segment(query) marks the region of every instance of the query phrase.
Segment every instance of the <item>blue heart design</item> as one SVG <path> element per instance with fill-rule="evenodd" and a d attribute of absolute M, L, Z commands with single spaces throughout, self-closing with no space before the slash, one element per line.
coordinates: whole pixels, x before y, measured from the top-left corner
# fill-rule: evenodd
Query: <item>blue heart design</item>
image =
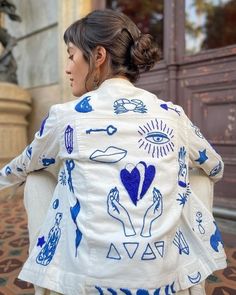
<path fill-rule="evenodd" d="M 130 197 L 131 200 L 135 206 L 137 206 L 137 202 L 144 197 L 144 196 L 148 190 L 155 176 L 156 170 L 155 171 L 155 166 L 151 165 L 147 166 L 145 162 L 139 162 L 139 164 L 141 164 L 145 167 L 144 178 L 140 195 L 140 199 L 138 194 L 139 190 L 141 175 L 140 177 L 140 172 L 137 167 L 134 167 L 130 173 L 126 168 L 121 170 L 120 175 L 121 180 Z"/>
<path fill-rule="evenodd" d="M 145 172 L 143 184 L 142 189 L 140 194 L 140 198 L 141 198 L 145 195 L 151 184 L 155 176 L 155 166 L 151 165 L 147 166 L 145 162 L 139 162 L 142 163 L 145 167 Z"/>
<path fill-rule="evenodd" d="M 120 174 L 121 180 L 131 199 L 131 200 L 135 206 L 137 205 L 138 197 L 138 192 L 140 181 L 140 175 L 139 171 L 135 166 L 130 173 L 126 168 L 121 170 Z"/>

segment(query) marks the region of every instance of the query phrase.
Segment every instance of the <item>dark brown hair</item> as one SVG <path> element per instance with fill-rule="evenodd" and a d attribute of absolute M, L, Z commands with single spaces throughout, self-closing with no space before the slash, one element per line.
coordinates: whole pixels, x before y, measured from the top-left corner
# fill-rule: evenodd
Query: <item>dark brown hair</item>
<path fill-rule="evenodd" d="M 64 40 L 67 45 L 70 41 L 83 52 L 84 56 L 90 67 L 90 74 L 93 70 L 93 50 L 98 46 L 103 46 L 106 50 L 110 59 L 110 64 L 113 75 L 125 75 L 131 82 L 135 82 L 138 79 L 140 72 L 150 70 L 159 59 L 160 55 L 158 47 L 154 44 L 152 36 L 148 34 L 141 34 L 137 26 L 127 16 L 120 12 L 107 9 L 103 10 L 96 10 L 92 12 L 85 17 L 77 21 L 68 27 L 64 34 Z"/>

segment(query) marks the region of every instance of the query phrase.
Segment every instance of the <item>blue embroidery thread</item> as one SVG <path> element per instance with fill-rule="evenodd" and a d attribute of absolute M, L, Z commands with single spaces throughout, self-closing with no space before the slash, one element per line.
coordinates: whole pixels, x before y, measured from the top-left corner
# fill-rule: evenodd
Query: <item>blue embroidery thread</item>
<path fill-rule="evenodd" d="M 32 152 L 32 148 L 29 144 L 29 146 L 27 146 L 26 150 L 26 154 L 29 159 L 31 160 Z"/>
<path fill-rule="evenodd" d="M 156 259 L 156 256 L 149 243 L 148 243 L 146 248 L 142 255 L 141 260 L 152 260 Z"/>
<path fill-rule="evenodd" d="M 111 243 L 108 253 L 106 257 L 110 259 L 119 260 L 121 260 L 121 257 L 118 251 L 114 245 L 115 244 Z"/>
<path fill-rule="evenodd" d="M 190 251 L 189 252 L 189 247 L 185 238 L 184 237 L 183 233 L 179 230 L 180 231 L 176 232 L 173 242 L 175 246 L 179 249 L 179 254 L 182 255 L 183 253 L 187 255 L 189 255 Z"/>
<path fill-rule="evenodd" d="M 118 295 L 116 291 L 115 290 L 111 288 L 107 288 L 107 292 L 108 291 L 113 295 Z"/>
<path fill-rule="evenodd" d="M 170 285 L 166 285 L 165 290 L 165 295 L 170 295 L 176 293 L 175 289 L 174 288 L 174 282 Z"/>
<path fill-rule="evenodd" d="M 55 199 L 55 202 L 54 200 L 52 207 L 53 205 L 53 209 L 57 209 L 59 206 L 59 199 Z"/>
<path fill-rule="evenodd" d="M 155 290 L 153 294 L 154 295 L 160 295 L 160 292 L 161 288 L 159 288 Z"/>
<path fill-rule="evenodd" d="M 168 127 L 162 120 L 158 121 L 156 118 L 155 120 L 151 120 L 151 121 L 146 123 L 146 125 L 140 126 L 138 132 L 141 136 L 142 137 L 138 140 L 139 148 L 140 149 L 144 149 L 148 154 L 152 156 L 152 158 L 158 158 L 167 156 L 169 153 L 174 151 L 174 144 L 172 140 L 174 136 L 173 133 L 173 129 Z"/>
<path fill-rule="evenodd" d="M 115 101 L 113 106 L 115 114 L 120 114 L 130 112 L 142 113 L 146 113 L 147 111 L 146 107 L 142 101 L 138 99 L 131 99 L 131 100 L 124 98 L 123 98 Z"/>
<path fill-rule="evenodd" d="M 220 173 L 222 169 L 222 165 L 221 161 L 219 161 L 218 165 L 215 166 L 210 172 L 209 176 L 212 177 L 213 177 Z"/>
<path fill-rule="evenodd" d="M 54 225 L 49 232 L 47 240 L 43 247 L 36 258 L 36 262 L 41 265 L 45 266 L 49 264 L 51 261 L 56 251 L 57 246 L 61 235 L 61 230 L 59 226 L 63 215 L 62 213 L 57 213 L 55 217 L 55 223 Z"/>
<path fill-rule="evenodd" d="M 201 273 L 199 272 L 198 271 L 197 275 L 193 276 L 188 275 L 188 277 L 189 281 L 193 284 L 196 284 L 200 282 L 201 278 Z"/>
<path fill-rule="evenodd" d="M 199 158 L 194 161 L 199 162 L 200 166 L 201 165 L 206 161 L 209 159 L 208 158 L 206 154 L 206 149 L 202 150 L 204 151 L 199 151 Z"/>
<path fill-rule="evenodd" d="M 46 242 L 45 241 L 45 237 L 43 236 L 38 238 L 37 246 L 38 248 L 38 246 L 42 248 L 43 246 Z"/>
<path fill-rule="evenodd" d="M 84 98 L 75 106 L 75 110 L 78 112 L 83 113 L 87 113 L 92 111 L 93 110 L 91 105 L 89 104 L 90 98 L 90 96 L 88 96 Z"/>
<path fill-rule="evenodd" d="M 191 123 L 191 127 L 194 129 L 195 133 L 199 138 L 204 139 L 204 137 L 200 131 L 200 129 L 198 127 Z"/>
<path fill-rule="evenodd" d="M 11 166 L 7 166 L 5 169 L 5 175 L 7 176 L 11 174 L 12 172 L 11 168 L 9 167 Z"/>
<path fill-rule="evenodd" d="M 93 161 L 105 163 L 114 163 L 118 162 L 124 158 L 127 154 L 127 151 L 118 147 L 110 146 L 105 151 L 99 150 L 97 150 L 91 154 L 89 159 Z"/>
<path fill-rule="evenodd" d="M 125 168 L 121 170 L 120 175 L 121 181 L 125 188 L 132 202 L 136 207 L 138 202 L 138 201 L 142 199 L 148 190 L 152 183 L 154 179 L 156 171 L 155 166 L 151 165 L 148 166 L 145 162 L 141 161 L 134 168 L 134 165 L 130 165 L 130 167 L 133 168 L 130 172 L 127 168 Z M 142 178 L 144 183 L 140 183 Z M 140 193 L 140 189 L 141 187 L 141 191 Z"/>
<path fill-rule="evenodd" d="M 93 132 L 106 132 L 108 136 L 109 135 L 110 136 L 116 133 L 117 132 L 117 128 L 112 125 L 109 125 L 108 127 L 104 129 L 105 128 L 95 129 L 90 129 L 86 130 L 86 134 L 91 134 Z"/>
<path fill-rule="evenodd" d="M 143 289 L 138 289 L 136 293 L 136 295 L 149 295 L 149 292 L 147 290 Z"/>
<path fill-rule="evenodd" d="M 60 185 L 61 183 L 64 187 L 65 186 L 67 182 L 66 179 L 66 175 L 65 170 L 62 170 L 60 174 L 59 175 L 59 179 Z"/>
<path fill-rule="evenodd" d="M 136 235 L 136 233 L 131 220 L 128 211 L 124 208 L 126 207 L 122 206 L 119 200 L 119 193 L 118 189 L 115 187 L 111 189 L 108 195 L 107 200 L 107 211 L 110 216 L 116 219 L 121 222 L 125 236 L 132 236 Z"/>
<path fill-rule="evenodd" d="M 71 215 L 73 221 L 76 226 L 76 230 L 75 247 L 75 257 L 77 257 L 77 251 L 80 244 L 82 238 L 82 234 L 79 228 L 76 220 L 78 215 L 80 211 L 80 204 L 78 199 L 76 199 L 76 204 L 72 207 L 70 207 L 70 211 Z"/>
<path fill-rule="evenodd" d="M 140 243 L 134 242 L 124 242 L 123 245 L 130 259 L 132 259 L 134 256 L 138 248 L 139 244 Z"/>
<path fill-rule="evenodd" d="M 120 287 L 120 291 L 121 291 L 126 295 L 132 295 L 131 291 L 127 289 L 121 288 Z"/>
<path fill-rule="evenodd" d="M 43 134 L 43 133 L 45 126 L 46 120 L 48 119 L 49 115 L 49 113 L 44 119 L 41 124 L 41 126 L 39 132 L 39 134 L 40 138 Z"/>
<path fill-rule="evenodd" d="M 68 173 L 68 177 L 67 181 L 68 183 L 69 189 L 73 194 L 74 192 L 74 190 L 72 182 L 72 176 L 71 174 L 73 173 L 71 173 L 75 166 L 75 164 L 73 160 L 71 158 L 70 160 L 66 160 L 66 166 Z"/>
<path fill-rule="evenodd" d="M 185 147 L 181 147 L 178 154 L 179 169 L 178 178 L 178 182 L 179 186 L 184 187 L 184 189 L 187 185 L 186 181 L 187 175 L 186 155 L 186 151 Z"/>
<path fill-rule="evenodd" d="M 99 295 L 104 295 L 104 293 L 102 289 L 100 287 L 96 286 L 95 285 L 95 290 L 96 288 L 99 293 Z"/>
<path fill-rule="evenodd" d="M 154 187 L 153 190 L 153 202 L 150 207 L 149 207 L 145 213 L 143 220 L 143 224 L 142 228 L 141 233 L 140 235 L 144 237 L 151 237 L 152 233 L 151 234 L 153 222 L 162 215 L 163 211 L 163 200 L 162 195 L 159 190 Z"/>
<path fill-rule="evenodd" d="M 179 205 L 182 205 L 184 207 L 185 204 L 188 200 L 189 195 L 190 197 L 191 192 L 190 188 L 188 187 L 190 187 L 189 182 L 186 189 L 186 192 L 182 193 L 183 194 L 178 193 L 179 198 L 175 199 L 178 201 L 179 201 Z"/>
<path fill-rule="evenodd" d="M 219 252 L 219 249 L 218 248 L 220 243 L 221 243 L 223 247 L 223 244 L 222 237 L 219 229 L 215 221 L 213 221 L 214 225 L 215 225 L 216 229 L 214 233 L 214 234 L 211 235 L 210 240 L 210 244 L 214 251 Z"/>
<path fill-rule="evenodd" d="M 169 107 L 167 104 L 163 103 L 165 104 L 161 104 L 160 107 L 167 111 L 170 110 L 175 111 L 180 117 L 180 111 L 175 107 L 176 108 Z"/>
<path fill-rule="evenodd" d="M 163 258 L 164 254 L 164 241 L 158 241 L 154 243 L 155 246 L 160 256 Z"/>
<path fill-rule="evenodd" d="M 65 146 L 68 153 L 71 154 L 73 150 L 73 128 L 69 125 L 68 125 L 65 131 L 64 136 Z"/>
<path fill-rule="evenodd" d="M 47 167 L 55 163 L 55 159 L 53 158 L 43 158 L 42 161 L 43 166 L 46 167 Z"/>
<path fill-rule="evenodd" d="M 200 233 L 201 234 L 205 234 L 205 230 L 203 226 L 202 225 L 202 214 L 199 210 L 196 214 L 196 221 L 198 224 L 198 229 Z"/>

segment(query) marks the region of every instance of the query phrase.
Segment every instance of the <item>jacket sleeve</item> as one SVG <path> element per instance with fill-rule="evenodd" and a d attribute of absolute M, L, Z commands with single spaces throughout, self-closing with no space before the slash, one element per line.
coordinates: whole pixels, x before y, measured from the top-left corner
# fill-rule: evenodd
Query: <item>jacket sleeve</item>
<path fill-rule="evenodd" d="M 57 105 L 51 107 L 48 117 L 43 121 L 40 129 L 35 135 L 34 139 L 32 143 L 26 147 L 22 154 L 17 157 L 0 170 L 0 189 L 2 189 L 16 185 L 19 185 L 23 183 L 30 172 L 39 170 L 48 169 L 52 171 L 53 167 L 57 167 L 57 162 L 59 151 L 59 136 L 58 132 L 57 109 Z"/>
<path fill-rule="evenodd" d="M 219 180 L 223 177 L 224 164 L 221 157 L 204 137 L 200 131 L 199 128 L 194 125 L 186 116 L 187 127 L 187 131 L 189 146 L 189 166 L 193 168 L 198 168 L 203 169 L 206 174 L 211 178 L 214 183 Z"/>

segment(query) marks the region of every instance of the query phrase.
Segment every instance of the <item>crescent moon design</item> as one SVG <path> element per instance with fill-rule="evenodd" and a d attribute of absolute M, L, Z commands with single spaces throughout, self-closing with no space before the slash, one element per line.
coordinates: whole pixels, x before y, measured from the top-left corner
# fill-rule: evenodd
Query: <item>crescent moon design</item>
<path fill-rule="evenodd" d="M 188 274 L 188 277 L 189 281 L 193 284 L 198 284 L 196 283 L 200 282 L 201 278 L 201 274 L 199 271 L 196 276 L 189 276 Z"/>

